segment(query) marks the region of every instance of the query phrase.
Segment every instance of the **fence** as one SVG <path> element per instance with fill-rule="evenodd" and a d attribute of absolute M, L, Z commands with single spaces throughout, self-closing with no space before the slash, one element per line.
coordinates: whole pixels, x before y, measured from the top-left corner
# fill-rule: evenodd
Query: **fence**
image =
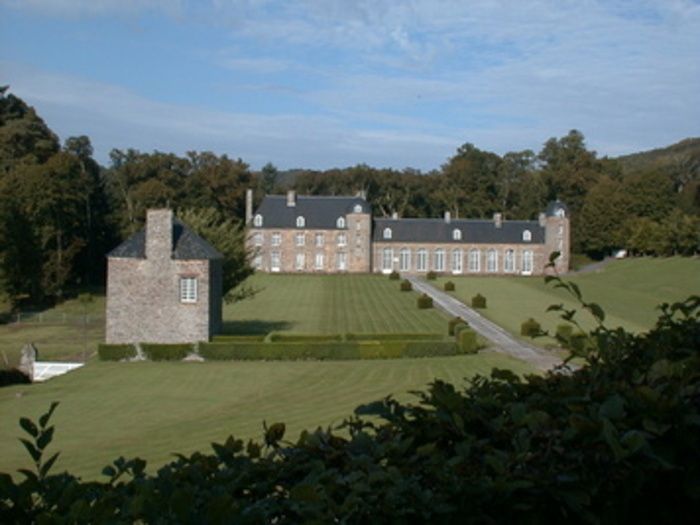
<path fill-rule="evenodd" d="M 40 312 L 25 311 L 12 313 L 9 318 L 9 322 L 13 324 L 30 324 L 34 323 L 51 324 L 76 325 L 86 325 L 98 322 L 105 322 L 104 314 L 87 313 L 83 314 L 55 312 L 54 311 Z"/>

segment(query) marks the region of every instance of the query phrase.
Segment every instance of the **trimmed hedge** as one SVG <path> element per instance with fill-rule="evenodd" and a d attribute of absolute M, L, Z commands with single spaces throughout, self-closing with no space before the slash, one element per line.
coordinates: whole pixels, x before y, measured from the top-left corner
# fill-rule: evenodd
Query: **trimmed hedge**
<path fill-rule="evenodd" d="M 267 339 L 270 342 L 289 342 L 293 343 L 300 342 L 339 342 L 343 340 L 342 334 L 308 334 L 286 333 L 278 333 L 272 332 Z"/>
<path fill-rule="evenodd" d="M 433 307 L 433 299 L 426 294 L 423 294 L 417 298 L 417 307 L 420 309 L 428 309 Z"/>
<path fill-rule="evenodd" d="M 406 280 L 405 280 L 401 282 L 400 286 L 400 290 L 403 291 L 412 291 L 412 285 L 410 281 Z"/>
<path fill-rule="evenodd" d="M 467 354 L 475 354 L 478 352 L 479 346 L 477 339 L 477 334 L 473 330 L 469 328 L 464 329 L 459 331 L 458 339 L 457 339 L 459 348 L 462 353 Z"/>
<path fill-rule="evenodd" d="M 184 359 L 192 350 L 192 345 L 188 344 L 150 344 L 142 344 L 141 349 L 147 358 L 154 361 L 176 361 Z"/>
<path fill-rule="evenodd" d="M 389 275 L 389 279 L 392 280 L 399 280 L 400 278 L 400 274 L 396 271 L 392 271 Z"/>
<path fill-rule="evenodd" d="M 256 335 L 243 335 L 226 334 L 222 335 L 215 335 L 212 339 L 213 342 L 261 342 L 265 339 L 266 335 L 262 334 Z"/>
<path fill-rule="evenodd" d="M 98 355 L 100 360 L 109 361 L 117 361 L 134 358 L 137 354 L 136 348 L 130 344 L 98 344 Z"/>
<path fill-rule="evenodd" d="M 454 317 L 448 321 L 448 335 L 452 336 L 456 334 L 454 330 L 456 325 L 460 323 L 466 323 L 464 320 L 459 317 Z"/>
<path fill-rule="evenodd" d="M 426 277 L 427 280 L 436 280 L 438 276 L 436 272 L 432 271 L 428 271 L 430 272 L 427 272 Z"/>
<path fill-rule="evenodd" d="M 443 287 L 444 291 L 454 291 L 455 289 L 455 283 L 451 281 L 448 281 L 444 283 Z"/>
<path fill-rule="evenodd" d="M 471 304 L 472 308 L 484 309 L 487 307 L 486 304 L 486 298 L 478 292 L 477 295 L 473 296 L 471 300 Z"/>
<path fill-rule="evenodd" d="M 530 318 L 522 323 L 521 326 L 520 334 L 524 336 L 531 337 L 538 335 L 541 331 L 541 325 L 537 321 L 532 318 Z"/>
<path fill-rule="evenodd" d="M 438 340 L 443 340 L 443 336 L 441 334 L 429 333 L 353 333 L 346 333 L 345 337 L 347 341 L 415 341 Z"/>
<path fill-rule="evenodd" d="M 0 369 L 0 387 L 8 386 L 18 384 L 31 384 L 31 379 L 24 373 L 15 367 L 11 369 Z"/>
<path fill-rule="evenodd" d="M 465 322 L 460 322 L 455 325 L 454 330 L 454 335 L 456 340 L 460 339 L 459 338 L 459 335 L 463 330 L 470 329 L 470 326 Z"/>

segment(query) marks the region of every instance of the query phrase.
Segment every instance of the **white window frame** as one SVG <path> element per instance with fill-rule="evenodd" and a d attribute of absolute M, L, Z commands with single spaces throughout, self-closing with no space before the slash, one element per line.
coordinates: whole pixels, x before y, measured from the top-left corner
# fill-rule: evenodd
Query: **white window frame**
<path fill-rule="evenodd" d="M 393 269 L 393 248 L 383 248 L 382 253 L 381 267 L 383 273 L 390 273 Z"/>
<path fill-rule="evenodd" d="M 323 233 L 316 233 L 315 236 L 315 246 L 320 247 L 324 246 L 325 238 Z"/>
<path fill-rule="evenodd" d="M 340 271 L 347 271 L 348 267 L 347 266 L 347 253 L 345 252 L 337 252 L 336 257 L 336 262 L 337 270 Z"/>
<path fill-rule="evenodd" d="M 305 218 L 302 216 L 298 216 L 296 219 L 296 227 L 299 228 L 304 228 L 305 226 Z"/>
<path fill-rule="evenodd" d="M 337 236 L 337 246 L 346 246 L 347 244 L 347 234 L 345 233 L 338 233 Z"/>
<path fill-rule="evenodd" d="M 314 265 L 314 269 L 317 270 L 323 270 L 324 268 L 325 263 L 324 258 L 324 254 L 319 252 L 315 254 Z"/>
<path fill-rule="evenodd" d="M 253 220 L 253 225 L 256 227 L 262 227 L 263 223 L 263 219 L 262 215 L 258 214 L 256 214 Z"/>
<path fill-rule="evenodd" d="M 258 255 L 260 254 L 254 256 L 253 261 L 253 267 L 258 270 L 262 269 L 262 255 Z"/>
<path fill-rule="evenodd" d="M 462 234 L 461 230 L 457 229 L 454 229 L 452 233 L 452 239 L 456 241 L 461 241 L 462 239 Z"/>
<path fill-rule="evenodd" d="M 354 213 L 362 213 L 362 207 L 360 204 L 356 204 L 353 209 Z"/>
<path fill-rule="evenodd" d="M 434 255 L 434 270 L 437 272 L 445 272 L 445 250 L 440 248 L 435 250 Z"/>
<path fill-rule="evenodd" d="M 512 249 L 506 249 L 504 256 L 504 273 L 511 273 L 515 272 L 515 251 Z"/>
<path fill-rule="evenodd" d="M 480 272 L 480 261 L 481 257 L 480 250 L 476 249 L 470 249 L 468 253 L 468 271 L 472 273 L 476 273 Z"/>
<path fill-rule="evenodd" d="M 408 248 L 401 248 L 400 253 L 399 262 L 400 260 L 399 269 L 400 271 L 405 272 L 410 271 L 411 267 L 411 250 Z"/>
<path fill-rule="evenodd" d="M 198 299 L 198 283 L 196 277 L 186 276 L 182 276 L 179 281 L 180 295 L 180 303 L 196 303 Z"/>
<path fill-rule="evenodd" d="M 522 275 L 531 275 L 533 271 L 533 250 L 524 250 L 522 253 Z"/>
<path fill-rule="evenodd" d="M 522 240 L 525 242 L 530 242 L 532 239 L 532 235 L 530 230 L 524 230 L 522 236 Z"/>
<path fill-rule="evenodd" d="M 487 272 L 492 273 L 496 273 L 498 270 L 498 253 L 494 248 L 487 250 Z"/>
<path fill-rule="evenodd" d="M 281 268 L 281 255 L 279 251 L 272 251 L 270 254 L 270 272 L 280 272 Z"/>
<path fill-rule="evenodd" d="M 271 234 L 271 245 L 274 246 L 280 246 L 281 244 L 281 233 L 277 232 Z"/>
<path fill-rule="evenodd" d="M 463 254 L 461 249 L 454 249 L 452 252 L 452 274 L 461 274 L 463 271 Z"/>
<path fill-rule="evenodd" d="M 346 222 L 345 218 L 341 216 L 340 218 L 339 216 L 336 222 L 336 226 L 338 229 L 342 229 L 346 228 Z"/>
<path fill-rule="evenodd" d="M 426 249 L 421 248 L 417 250 L 416 257 L 416 271 L 423 272 L 427 272 L 428 262 L 428 253 Z"/>
<path fill-rule="evenodd" d="M 295 269 L 298 271 L 303 271 L 305 267 L 305 253 L 301 252 L 297 253 L 296 252 L 295 261 Z"/>
<path fill-rule="evenodd" d="M 392 232 L 391 228 L 387 227 L 383 230 L 383 238 L 386 239 L 392 239 Z"/>
<path fill-rule="evenodd" d="M 257 246 L 262 246 L 262 245 L 264 241 L 264 237 L 262 232 L 256 232 L 253 236 L 254 245 Z"/>
<path fill-rule="evenodd" d="M 301 247 L 305 246 L 305 237 L 306 237 L 304 232 L 299 232 L 295 234 L 295 242 L 296 246 Z"/>

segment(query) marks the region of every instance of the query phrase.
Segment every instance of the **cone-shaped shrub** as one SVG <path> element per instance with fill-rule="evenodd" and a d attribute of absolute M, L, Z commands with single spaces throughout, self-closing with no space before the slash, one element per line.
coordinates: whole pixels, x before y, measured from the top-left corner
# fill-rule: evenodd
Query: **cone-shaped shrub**
<path fill-rule="evenodd" d="M 400 278 L 400 274 L 398 273 L 399 272 L 393 271 L 389 274 L 389 279 L 392 280 L 399 280 Z"/>
<path fill-rule="evenodd" d="M 533 337 L 541 332 L 541 325 L 535 320 L 533 318 L 529 318 L 529 319 L 522 323 L 520 333 L 524 336 L 529 337 Z"/>
<path fill-rule="evenodd" d="M 433 302 L 432 298 L 425 294 L 423 294 L 417 298 L 417 305 L 419 309 L 428 309 L 433 307 Z"/>
<path fill-rule="evenodd" d="M 453 291 L 455 290 L 455 286 L 454 282 L 450 281 L 446 281 L 448 282 L 445 282 L 443 287 L 444 289 L 444 291 Z"/>
<path fill-rule="evenodd" d="M 403 280 L 400 285 L 400 290 L 403 291 L 410 291 L 412 290 L 412 286 L 410 282 L 407 280 Z"/>
<path fill-rule="evenodd" d="M 477 295 L 473 297 L 472 296 L 471 304 L 473 308 L 485 309 L 486 307 L 486 298 L 478 292 Z"/>

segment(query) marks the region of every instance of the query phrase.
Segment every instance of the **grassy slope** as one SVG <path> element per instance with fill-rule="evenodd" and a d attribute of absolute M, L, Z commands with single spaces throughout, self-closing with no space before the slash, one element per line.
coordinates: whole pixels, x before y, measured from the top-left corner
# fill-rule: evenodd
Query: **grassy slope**
<path fill-rule="evenodd" d="M 338 423 L 359 404 L 394 394 L 404 400 L 415 399 L 407 392 L 423 388 L 436 377 L 456 383 L 476 373 L 488 373 L 492 367 L 510 368 L 520 372 L 529 371 L 525 364 L 498 354 L 486 352 L 475 356 L 377 361 L 325 362 L 154 363 L 91 363 L 83 369 L 42 384 L 0 388 L 0 472 L 14 472 L 17 468 L 29 466 L 28 456 L 17 439 L 22 434 L 17 423 L 20 416 L 38 417 L 55 400 L 62 402 L 56 413 L 56 439 L 50 449 L 63 451 L 55 468 L 97 479 L 102 467 L 120 455 L 144 457 L 152 468 L 169 460 L 171 451 L 188 452 L 208 449 L 210 442 L 223 440 L 230 434 L 245 438 L 262 436 L 262 420 L 269 422 L 284 421 L 288 429 L 287 437 L 296 438 L 302 429 Z"/>
<path fill-rule="evenodd" d="M 651 327 L 658 316 L 657 304 L 681 300 L 692 294 L 700 294 L 700 259 L 677 258 L 615 260 L 600 272 L 572 275 L 564 278 L 579 284 L 585 300 L 599 303 L 607 314 L 606 325 L 610 327 L 621 326 L 634 331 L 642 331 Z M 542 278 L 449 277 L 458 285 L 454 295 L 469 304 L 471 297 L 479 292 L 487 297 L 488 307 L 483 314 L 515 334 L 519 334 L 520 324 L 528 317 L 533 316 L 547 329 L 554 330 L 561 321 L 555 313 L 544 313 L 550 304 L 564 303 L 566 307 L 577 307 L 563 291 L 553 289 L 551 285 L 545 285 Z M 592 320 L 585 314 L 579 314 L 580 320 L 585 327 L 592 328 Z M 448 278 L 443 278 L 437 283 L 441 284 Z"/>
<path fill-rule="evenodd" d="M 436 310 L 418 310 L 416 306 L 416 293 L 399 292 L 399 283 L 384 276 L 364 275 L 296 275 L 292 276 L 257 274 L 250 280 L 250 284 L 262 290 L 255 298 L 237 304 L 224 306 L 224 319 L 228 320 L 227 329 L 239 332 L 262 332 L 270 329 L 306 333 L 371 332 L 444 332 L 446 328 L 445 317 Z"/>

